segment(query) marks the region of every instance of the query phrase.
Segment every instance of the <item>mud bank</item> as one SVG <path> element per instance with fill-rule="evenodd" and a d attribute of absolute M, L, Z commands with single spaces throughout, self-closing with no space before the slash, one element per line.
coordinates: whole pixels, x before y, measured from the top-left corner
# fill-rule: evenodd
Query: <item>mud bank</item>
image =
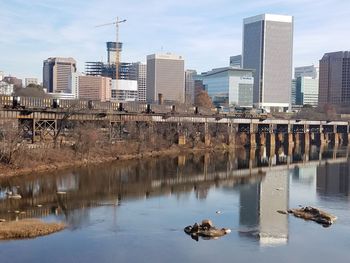
<path fill-rule="evenodd" d="M 17 176 L 22 176 L 35 173 L 37 174 L 57 171 L 71 168 L 76 167 L 81 167 L 106 163 L 118 161 L 127 160 L 149 158 L 157 157 L 162 156 L 172 156 L 182 154 L 187 154 L 199 152 L 225 152 L 230 151 L 236 149 L 234 148 L 225 147 L 225 145 L 218 145 L 215 147 L 202 147 L 190 148 L 175 146 L 175 145 L 167 149 L 155 151 L 150 150 L 145 152 L 134 154 L 122 154 L 114 156 L 102 155 L 95 157 L 86 158 L 82 159 L 71 159 L 68 161 L 66 160 L 62 162 L 40 163 L 33 167 L 22 167 L 20 168 L 9 165 L 4 165 L 0 166 L 0 178 L 12 177 Z"/>
<path fill-rule="evenodd" d="M 49 223 L 36 219 L 27 219 L 23 220 L 6 222 L 0 222 L 0 240 L 19 239 L 33 238 L 41 236 L 47 235 L 63 230 L 66 226 L 62 223 Z"/>

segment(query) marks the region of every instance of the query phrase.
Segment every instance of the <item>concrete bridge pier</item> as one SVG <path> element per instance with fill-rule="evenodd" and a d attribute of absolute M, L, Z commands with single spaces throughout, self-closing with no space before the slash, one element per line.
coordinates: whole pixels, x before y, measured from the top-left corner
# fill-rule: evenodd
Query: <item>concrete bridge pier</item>
<path fill-rule="evenodd" d="M 257 145 L 260 146 L 266 146 L 267 142 L 267 136 L 265 132 L 259 132 L 261 133 L 257 133 Z"/>
<path fill-rule="evenodd" d="M 235 128 L 232 123 L 228 123 L 227 128 L 227 143 L 230 147 L 234 147 L 235 145 L 235 139 L 236 137 Z"/>
<path fill-rule="evenodd" d="M 294 133 L 288 133 L 288 145 L 293 146 L 294 146 L 294 138 L 292 137 L 294 137 L 293 134 Z"/>
<path fill-rule="evenodd" d="M 209 129 L 209 125 L 206 121 L 206 123 L 204 123 L 204 143 L 206 147 L 210 146 L 211 144 L 211 138 Z"/>
<path fill-rule="evenodd" d="M 304 132 L 304 142 L 305 148 L 306 146 L 309 147 L 310 145 L 310 133 L 308 132 Z"/>

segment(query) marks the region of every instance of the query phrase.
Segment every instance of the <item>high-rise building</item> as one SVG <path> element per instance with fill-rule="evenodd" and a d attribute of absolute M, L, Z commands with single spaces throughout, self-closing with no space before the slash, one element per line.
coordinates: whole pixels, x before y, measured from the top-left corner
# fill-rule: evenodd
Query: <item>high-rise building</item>
<path fill-rule="evenodd" d="M 71 93 L 72 89 L 70 85 L 70 80 L 72 73 L 76 73 L 76 61 L 72 58 L 66 58 L 57 57 L 53 58 L 49 58 L 43 62 L 43 82 L 44 88 L 46 88 L 49 93 Z"/>
<path fill-rule="evenodd" d="M 112 79 L 110 78 L 99 76 L 79 76 L 79 98 L 81 99 L 85 99 L 103 101 L 109 101 L 111 98 Z"/>
<path fill-rule="evenodd" d="M 339 51 L 341 52 L 326 53 L 320 61 L 319 84 L 319 104 L 322 108 L 326 104 L 332 104 L 336 106 L 349 107 L 350 103 L 350 51 Z"/>
<path fill-rule="evenodd" d="M 208 72 L 203 73 L 195 77 L 197 78 L 195 79 L 202 80 L 204 86 L 208 94 L 211 98 L 213 103 L 217 106 L 240 106 L 253 107 L 253 93 L 254 77 L 253 79 L 254 70 L 247 69 L 243 69 L 231 67 L 226 67 L 224 68 L 220 68 L 214 69 Z"/>
<path fill-rule="evenodd" d="M 147 56 L 147 101 L 152 102 L 156 101 L 158 98 L 158 94 L 163 94 L 164 100 L 171 101 L 184 102 L 185 88 L 184 59 L 180 56 L 169 53 L 164 54 L 155 54 Z"/>
<path fill-rule="evenodd" d="M 140 62 L 136 62 L 138 63 L 133 63 L 134 71 L 136 75 L 137 84 L 138 94 L 138 101 L 146 101 L 146 92 L 147 74 L 147 65 Z"/>
<path fill-rule="evenodd" d="M 185 73 L 185 102 L 189 104 L 194 104 L 195 94 L 195 77 L 197 74 L 198 73 L 194 70 L 186 70 Z"/>
<path fill-rule="evenodd" d="M 238 55 L 234 56 L 231 56 L 230 59 L 230 66 L 233 67 L 238 68 L 242 68 L 242 55 Z"/>
<path fill-rule="evenodd" d="M 319 68 L 314 66 L 315 65 L 310 65 L 312 66 L 295 67 L 294 72 L 294 78 L 296 79 L 299 77 L 310 77 L 316 79 L 320 78 L 319 77 Z"/>
<path fill-rule="evenodd" d="M 293 36 L 293 17 L 289 16 L 268 14 L 264 14 L 244 19 L 243 38 L 243 68 L 255 69 L 254 82 L 254 92 L 253 101 L 257 106 L 266 108 L 272 110 L 286 110 L 290 105 L 292 70 Z"/>
<path fill-rule="evenodd" d="M 2 81 L 4 77 L 4 72 L 2 71 L 0 71 L 0 81 Z"/>
<path fill-rule="evenodd" d="M 32 84 L 37 85 L 38 83 L 38 79 L 36 78 L 25 78 L 25 87 L 26 87 L 30 84 Z"/>

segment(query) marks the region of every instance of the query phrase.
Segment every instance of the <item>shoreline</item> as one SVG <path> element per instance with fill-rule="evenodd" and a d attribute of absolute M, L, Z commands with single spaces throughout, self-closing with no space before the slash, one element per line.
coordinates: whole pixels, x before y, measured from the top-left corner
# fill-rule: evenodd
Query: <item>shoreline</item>
<path fill-rule="evenodd" d="M 173 156 L 181 154 L 189 154 L 199 152 L 213 152 L 217 151 L 228 152 L 236 149 L 240 147 L 219 146 L 201 147 L 190 148 L 174 145 L 167 149 L 155 151 L 156 150 L 151 150 L 146 152 L 134 154 L 121 154 L 114 157 L 112 156 L 107 156 L 95 157 L 88 159 L 74 160 L 62 162 L 57 162 L 49 164 L 40 164 L 34 167 L 29 167 L 17 168 L 10 165 L 4 165 L 0 167 L 0 179 L 8 178 L 13 177 L 19 177 L 36 173 L 41 174 L 48 172 L 54 172 L 72 168 L 77 168 L 98 165 L 111 162 L 142 159 L 143 158 L 153 158 L 161 156 Z"/>

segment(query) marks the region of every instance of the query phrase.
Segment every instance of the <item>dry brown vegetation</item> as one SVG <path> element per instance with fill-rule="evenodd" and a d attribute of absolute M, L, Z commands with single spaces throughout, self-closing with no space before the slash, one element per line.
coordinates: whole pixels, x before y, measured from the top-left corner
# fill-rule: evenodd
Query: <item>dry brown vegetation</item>
<path fill-rule="evenodd" d="M 201 107 L 208 108 L 212 108 L 214 107 L 211 99 L 206 91 L 203 90 L 197 93 L 195 97 L 195 105 Z"/>
<path fill-rule="evenodd" d="M 126 158 L 141 158 L 145 156 L 153 156 L 163 153 L 170 154 L 207 148 L 221 148 L 225 150 L 229 147 L 228 142 L 227 126 L 209 125 L 207 133 L 211 136 L 211 144 L 205 143 L 204 131 L 204 127 L 194 123 L 158 123 L 146 122 L 140 123 L 132 122 L 117 124 L 114 128 L 103 122 L 80 122 L 70 123 L 67 119 L 59 125 L 59 136 L 44 138 L 34 144 L 21 139 L 17 128 L 7 129 L 5 124 L 0 127 L 3 134 L 0 141 L 0 176 L 8 176 L 24 174 L 35 172 L 43 172 L 58 169 L 116 160 Z M 186 138 L 185 143 L 181 147 L 178 143 L 181 136 Z M 111 133 L 111 128 L 115 131 Z"/>
<path fill-rule="evenodd" d="M 0 240 L 15 239 L 19 239 L 32 238 L 46 235 L 57 232 L 63 230 L 66 226 L 62 223 L 49 223 L 36 219 L 27 219 L 23 220 L 7 222 L 0 223 Z"/>

